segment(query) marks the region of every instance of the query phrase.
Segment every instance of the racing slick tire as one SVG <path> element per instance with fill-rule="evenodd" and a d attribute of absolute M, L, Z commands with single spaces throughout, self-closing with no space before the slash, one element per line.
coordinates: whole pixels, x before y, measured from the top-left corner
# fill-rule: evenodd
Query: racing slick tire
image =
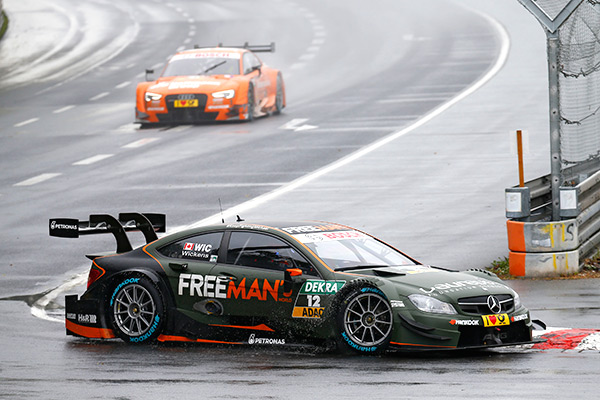
<path fill-rule="evenodd" d="M 284 106 L 283 103 L 284 99 L 283 94 L 283 90 L 282 79 L 280 75 L 277 76 L 276 91 L 275 107 L 274 114 L 276 115 L 280 114 Z"/>
<path fill-rule="evenodd" d="M 246 121 L 249 122 L 253 121 L 254 119 L 255 103 L 254 88 L 252 84 L 251 83 L 248 87 L 247 100 L 248 100 L 247 109 L 247 116 Z"/>
<path fill-rule="evenodd" d="M 109 302 L 108 313 L 115 335 L 128 343 L 137 344 L 154 342 L 159 335 L 164 325 L 166 312 L 163 299 L 159 290 L 148 278 L 141 276 L 123 277 L 115 287 Z"/>
<path fill-rule="evenodd" d="M 347 350 L 364 354 L 377 354 L 385 351 L 390 341 L 393 324 L 393 315 L 390 303 L 382 291 L 370 285 L 359 284 L 343 294 L 339 304 L 336 319 L 338 349 Z"/>

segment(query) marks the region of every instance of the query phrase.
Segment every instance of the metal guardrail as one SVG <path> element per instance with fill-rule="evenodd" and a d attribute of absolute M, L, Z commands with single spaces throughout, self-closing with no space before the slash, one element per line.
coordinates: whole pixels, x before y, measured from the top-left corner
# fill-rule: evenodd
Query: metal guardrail
<path fill-rule="evenodd" d="M 563 171 L 564 184 L 560 188 L 560 216 L 562 221 L 573 220 L 577 225 L 577 238 L 579 258 L 582 263 L 586 256 L 597 250 L 600 245 L 600 174 L 598 162 L 590 162 Z M 551 174 L 524 183 L 523 189 L 518 187 L 507 189 L 507 193 L 515 191 L 521 192 L 525 196 L 529 195 L 528 199 L 530 207 L 524 210 L 515 219 L 515 214 L 507 212 L 507 218 L 527 223 L 548 222 L 552 221 L 552 201 Z"/>

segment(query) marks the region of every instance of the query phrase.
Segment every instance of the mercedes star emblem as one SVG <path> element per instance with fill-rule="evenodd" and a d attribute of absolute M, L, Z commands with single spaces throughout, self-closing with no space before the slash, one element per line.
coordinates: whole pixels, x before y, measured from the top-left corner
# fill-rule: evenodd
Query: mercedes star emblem
<path fill-rule="evenodd" d="M 497 314 L 501 312 L 501 307 L 502 309 L 500 302 L 496 296 L 490 295 L 487 299 L 487 304 L 489 308 L 492 313 Z"/>

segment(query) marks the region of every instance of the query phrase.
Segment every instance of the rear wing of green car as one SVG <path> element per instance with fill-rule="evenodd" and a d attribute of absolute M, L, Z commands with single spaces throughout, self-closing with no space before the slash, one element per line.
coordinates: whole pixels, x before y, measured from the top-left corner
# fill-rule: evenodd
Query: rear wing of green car
<path fill-rule="evenodd" d="M 55 218 L 49 219 L 49 235 L 54 237 L 73 238 L 77 238 L 83 235 L 88 235 L 110 233 L 114 235 L 117 243 L 117 253 L 123 253 L 133 250 L 132 246 L 126 232 L 131 231 L 138 231 L 142 232 L 147 244 L 158 239 L 157 232 L 166 232 L 166 215 L 162 214 L 146 213 L 120 213 L 117 218 L 107 214 L 98 214 L 90 215 L 88 221 L 82 221 L 77 219 L 67 218 Z"/>

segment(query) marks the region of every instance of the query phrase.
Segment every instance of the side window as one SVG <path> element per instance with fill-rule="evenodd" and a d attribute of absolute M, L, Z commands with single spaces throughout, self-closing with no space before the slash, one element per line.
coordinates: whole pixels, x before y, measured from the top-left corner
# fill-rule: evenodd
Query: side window
<path fill-rule="evenodd" d="M 187 259 L 200 261 L 213 262 L 217 262 L 217 257 L 223 233 L 224 232 L 214 232 L 186 238 L 170 244 L 159 249 L 158 251 L 165 256 L 173 258 Z"/>
<path fill-rule="evenodd" d="M 243 57 L 243 62 L 244 74 L 247 74 L 251 72 L 254 67 L 261 66 L 261 63 L 259 59 L 252 53 L 246 52 Z"/>
<path fill-rule="evenodd" d="M 304 274 L 318 276 L 315 270 L 309 262 L 293 248 L 288 244 L 279 239 L 272 236 L 250 232 L 231 232 L 227 254 L 227 263 L 229 264 L 283 271 L 290 268 L 298 268 L 302 270 Z"/>

